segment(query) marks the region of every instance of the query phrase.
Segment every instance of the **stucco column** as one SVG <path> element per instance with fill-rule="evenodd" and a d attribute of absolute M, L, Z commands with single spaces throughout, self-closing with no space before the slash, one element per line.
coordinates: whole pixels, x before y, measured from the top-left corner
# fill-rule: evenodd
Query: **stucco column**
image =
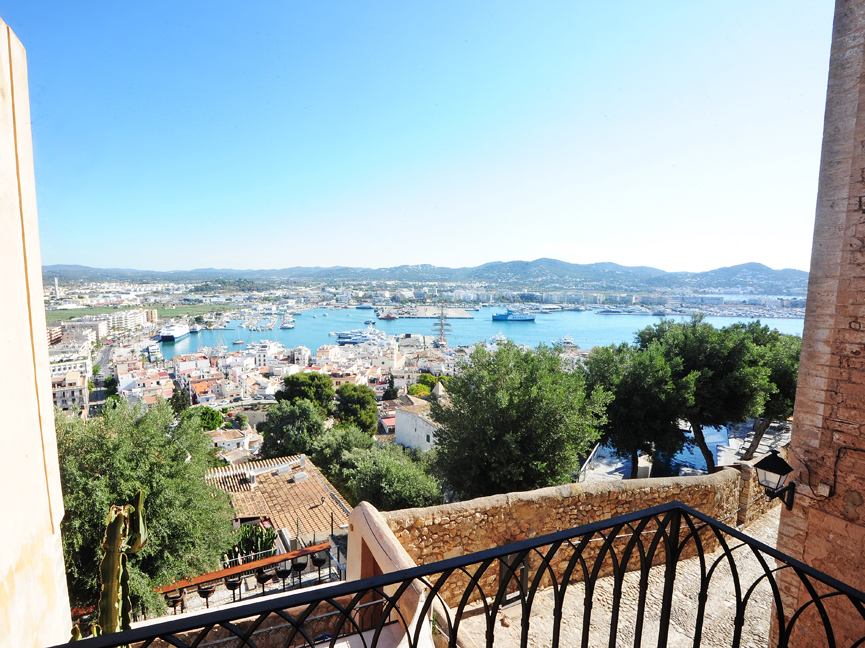
<path fill-rule="evenodd" d="M 0 19 L 0 235 L 0 305 L 3 309 L 0 324 L 0 398 L 5 413 L 2 434 L 5 455 L 0 477 L 0 588 L 0 641 L 3 645 L 40 647 L 66 641 L 71 627 L 70 611 L 59 525 L 64 513 L 59 475 L 44 309 L 25 50 L 13 32 Z"/>

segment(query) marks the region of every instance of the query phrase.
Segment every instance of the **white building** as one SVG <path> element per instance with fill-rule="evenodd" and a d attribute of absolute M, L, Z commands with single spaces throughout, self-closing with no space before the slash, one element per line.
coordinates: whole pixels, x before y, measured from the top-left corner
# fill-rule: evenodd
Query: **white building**
<path fill-rule="evenodd" d="M 404 447 L 423 451 L 427 451 L 433 448 L 435 444 L 435 432 L 436 426 L 429 416 L 429 402 L 412 406 L 396 408 L 395 413 L 396 423 L 394 441 Z"/>
<path fill-rule="evenodd" d="M 50 365 L 51 378 L 66 376 L 69 372 L 77 372 L 83 376 L 88 377 L 92 375 L 93 369 L 92 362 L 89 356 L 83 357 L 71 358 L 60 356 L 54 356 Z"/>

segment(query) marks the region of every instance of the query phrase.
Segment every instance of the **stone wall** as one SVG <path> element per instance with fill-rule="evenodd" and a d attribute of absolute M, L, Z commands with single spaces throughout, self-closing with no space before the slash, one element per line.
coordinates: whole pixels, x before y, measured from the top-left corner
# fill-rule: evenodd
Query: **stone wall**
<path fill-rule="evenodd" d="M 403 510 L 381 513 L 388 526 L 414 561 L 420 565 L 484 550 L 637 511 L 676 500 L 735 527 L 743 482 L 750 485 L 750 472 L 747 482 L 742 481 L 738 469 L 726 468 L 712 475 L 567 485 L 526 492 L 505 494 L 427 508 Z M 456 605 L 467 584 L 467 578 L 450 577 L 441 594 L 449 605 Z M 486 592 L 494 591 L 498 583 L 498 568 L 488 570 L 481 582 Z M 571 553 L 564 547 L 554 559 L 553 569 L 558 577 L 564 569 Z M 528 567 L 531 574 L 541 559 L 533 556 Z M 597 551 L 601 542 L 591 546 Z M 663 561 L 663 552 L 656 557 Z M 713 540 L 706 538 L 709 547 Z"/>
<path fill-rule="evenodd" d="M 799 379 L 789 460 L 797 487 L 793 511 L 782 511 L 778 542 L 778 549 L 856 588 L 865 589 L 865 363 L 865 159 L 865 0 L 836 0 L 811 263 Z M 790 644 L 796 646 L 825 645 L 827 640 L 819 616 L 812 605 L 797 623 L 798 631 Z M 838 645 L 847 645 L 862 632 L 860 620 L 848 611 L 830 610 Z M 810 600 L 810 594 L 794 574 L 788 573 L 781 578 L 782 599 L 786 609 L 795 609 Z"/>
<path fill-rule="evenodd" d="M 758 484 L 757 473 L 753 466 L 764 456 L 758 456 L 750 462 L 742 462 L 736 465 L 740 472 L 739 501 L 736 526 L 748 525 L 771 509 L 781 505 L 781 499 L 768 500 L 765 495 L 765 489 Z M 782 451 L 781 455 L 786 457 L 786 451 Z"/>

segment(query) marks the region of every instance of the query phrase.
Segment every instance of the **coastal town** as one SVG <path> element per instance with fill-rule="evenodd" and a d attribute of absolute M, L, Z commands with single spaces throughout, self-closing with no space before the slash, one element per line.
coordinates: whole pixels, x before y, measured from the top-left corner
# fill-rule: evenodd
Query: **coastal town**
<path fill-rule="evenodd" d="M 44 647 L 399 648 L 572 646 L 865 646 L 865 340 L 862 335 L 863 160 L 865 0 L 838 2 L 836 8 L 743 3 L 735 9 L 654 6 L 638 12 L 563 4 L 463 6 L 265 4 L 223 12 L 195 6 L 49 7 L 13 0 L 0 65 L 4 172 L 0 181 L 4 318 L 0 391 L 15 418 L 0 532 L 4 645 Z"/>
<path fill-rule="evenodd" d="M 247 407 L 271 401 L 286 374 L 314 371 L 331 375 L 335 388 L 346 382 L 371 386 L 381 396 L 391 375 L 401 393 L 406 394 L 421 374 L 452 375 L 457 358 L 466 355 L 470 348 L 447 344 L 447 320 L 464 320 L 479 316 L 481 306 L 493 306 L 493 320 L 529 321 L 541 314 L 588 311 L 604 315 L 678 317 L 694 314 L 734 318 L 804 318 L 805 298 L 755 295 L 749 286 L 708 288 L 703 292 L 676 295 L 671 291 L 638 294 L 613 292 L 502 290 L 483 284 L 388 282 L 357 283 L 350 286 L 318 284 L 258 287 L 253 290 L 239 290 L 207 284 L 177 283 L 72 282 L 62 285 L 56 277 L 44 290 L 54 404 L 64 411 L 91 413 L 91 405 L 104 401 L 104 389 L 94 389 L 99 381 L 109 380 L 115 392 L 132 403 L 153 404 L 158 397 L 170 398 L 176 389 L 186 389 L 192 403 L 224 407 Z M 244 340 L 242 330 L 272 332 L 295 328 L 297 317 L 315 309 L 356 311 L 365 328 L 332 332 L 334 342 L 313 349 L 287 346 L 276 339 Z M 159 342 L 177 340 L 209 330 L 226 331 L 210 347 L 197 343 L 196 352 L 164 358 Z M 377 321 L 429 319 L 424 332 L 387 335 L 373 328 Z M 566 335 L 550 342 L 562 344 L 567 359 L 572 362 L 585 353 Z M 501 335 L 475 341 L 494 348 Z M 381 412 L 383 430 L 393 418 L 390 410 Z M 228 330 L 233 320 L 237 330 Z"/>

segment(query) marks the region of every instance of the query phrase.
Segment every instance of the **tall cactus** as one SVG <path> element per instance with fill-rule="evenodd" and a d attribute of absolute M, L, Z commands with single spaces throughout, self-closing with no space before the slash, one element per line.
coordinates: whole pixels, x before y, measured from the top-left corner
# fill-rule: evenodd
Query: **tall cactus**
<path fill-rule="evenodd" d="M 131 626 L 131 606 L 129 582 L 128 556 L 137 553 L 147 543 L 147 533 L 144 515 L 144 492 L 140 489 L 133 498 L 133 503 L 122 506 L 112 505 L 109 510 L 106 523 L 106 530 L 102 545 L 103 556 L 100 566 L 101 591 L 98 606 L 98 618 L 91 628 L 95 636 L 129 630 Z M 73 640 L 80 637 L 80 629 L 75 625 L 72 636 Z"/>

